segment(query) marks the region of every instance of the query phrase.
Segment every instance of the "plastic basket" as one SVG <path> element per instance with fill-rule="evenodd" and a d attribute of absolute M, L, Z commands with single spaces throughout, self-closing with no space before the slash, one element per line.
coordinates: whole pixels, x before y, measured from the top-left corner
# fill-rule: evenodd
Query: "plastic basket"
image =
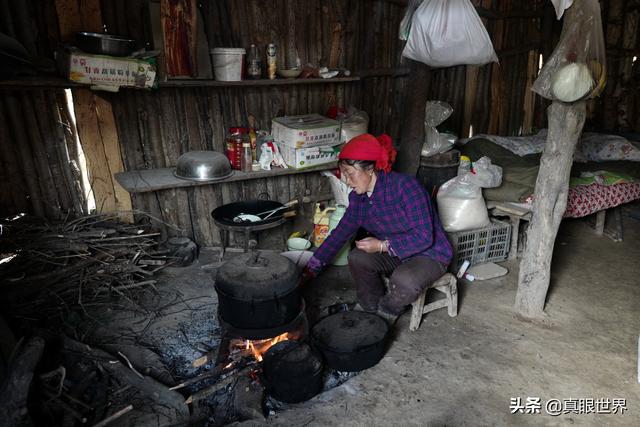
<path fill-rule="evenodd" d="M 449 237 L 451 241 L 454 252 L 454 258 L 451 264 L 457 270 L 464 261 L 468 260 L 472 265 L 503 260 L 507 258 L 510 246 L 511 230 L 511 226 L 509 223 L 493 219 L 491 225 L 487 227 L 479 229 L 449 233 Z"/>

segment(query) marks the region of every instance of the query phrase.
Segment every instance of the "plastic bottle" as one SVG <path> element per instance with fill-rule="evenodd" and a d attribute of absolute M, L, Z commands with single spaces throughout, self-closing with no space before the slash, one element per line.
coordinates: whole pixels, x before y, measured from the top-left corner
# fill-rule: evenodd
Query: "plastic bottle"
<path fill-rule="evenodd" d="M 331 215 L 329 222 L 329 229 L 328 236 L 335 229 L 344 215 L 346 211 L 346 205 L 337 204 L 335 210 Z M 348 256 L 351 244 L 351 241 L 345 243 L 345 244 L 334 258 L 332 265 L 343 266 L 348 264 Z"/>
<path fill-rule="evenodd" d="M 462 155 L 461 157 L 460 155 L 460 163 L 459 161 L 458 171 L 457 175 L 459 176 L 465 173 L 470 172 L 471 168 L 471 159 L 467 156 Z"/>
<path fill-rule="evenodd" d="M 244 142 L 242 145 L 242 155 L 241 162 L 242 168 L 240 169 L 244 172 L 252 172 L 252 157 L 251 144 L 248 142 Z"/>
<path fill-rule="evenodd" d="M 266 52 L 267 62 L 266 60 L 267 66 L 267 74 L 268 78 L 272 80 L 276 78 L 277 62 L 276 58 L 277 50 L 275 44 L 271 43 L 267 47 Z"/>
<path fill-rule="evenodd" d="M 326 208 L 322 210 L 319 203 L 316 204 L 316 209 L 313 220 L 314 226 L 313 238 L 313 242 L 314 246 L 318 247 L 322 244 L 329 233 L 329 228 L 330 214 L 337 208 Z"/>

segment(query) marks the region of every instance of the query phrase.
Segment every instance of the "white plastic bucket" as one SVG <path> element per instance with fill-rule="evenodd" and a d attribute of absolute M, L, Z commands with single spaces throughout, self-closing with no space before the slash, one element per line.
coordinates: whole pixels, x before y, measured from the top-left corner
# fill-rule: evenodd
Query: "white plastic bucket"
<path fill-rule="evenodd" d="M 238 81 L 242 80 L 242 73 L 244 60 L 244 56 L 246 52 L 244 48 L 215 48 L 211 50 L 212 61 L 216 80 L 221 81 Z"/>

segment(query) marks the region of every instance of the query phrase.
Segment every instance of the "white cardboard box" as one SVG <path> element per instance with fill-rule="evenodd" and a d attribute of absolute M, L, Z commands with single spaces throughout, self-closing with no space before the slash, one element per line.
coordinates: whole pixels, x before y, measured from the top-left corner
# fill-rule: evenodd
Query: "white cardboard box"
<path fill-rule="evenodd" d="M 272 135 L 275 141 L 286 145 L 293 148 L 328 146 L 333 146 L 340 143 L 340 122 L 317 114 L 309 114 L 307 115 L 278 117 L 273 119 L 272 124 Z"/>
<path fill-rule="evenodd" d="M 280 142 L 277 142 L 278 148 L 287 165 L 295 169 L 301 169 L 329 163 L 336 161 L 341 147 L 340 145 L 330 146 L 320 146 L 312 147 L 294 148 Z"/>

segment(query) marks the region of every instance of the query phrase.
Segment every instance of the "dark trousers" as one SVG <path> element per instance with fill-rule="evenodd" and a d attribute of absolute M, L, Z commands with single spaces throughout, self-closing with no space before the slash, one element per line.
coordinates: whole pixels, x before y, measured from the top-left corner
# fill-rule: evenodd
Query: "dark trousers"
<path fill-rule="evenodd" d="M 375 310 L 379 308 L 388 313 L 397 314 L 401 313 L 405 307 L 415 301 L 425 288 L 429 286 L 446 272 L 445 267 L 440 263 L 430 258 L 423 256 L 419 256 L 403 261 L 386 253 L 367 253 L 358 249 L 354 249 L 349 253 L 348 262 L 351 274 L 355 283 L 357 299 L 361 306 L 366 310 Z M 390 280 L 388 292 L 386 292 L 383 276 L 387 276 Z"/>

